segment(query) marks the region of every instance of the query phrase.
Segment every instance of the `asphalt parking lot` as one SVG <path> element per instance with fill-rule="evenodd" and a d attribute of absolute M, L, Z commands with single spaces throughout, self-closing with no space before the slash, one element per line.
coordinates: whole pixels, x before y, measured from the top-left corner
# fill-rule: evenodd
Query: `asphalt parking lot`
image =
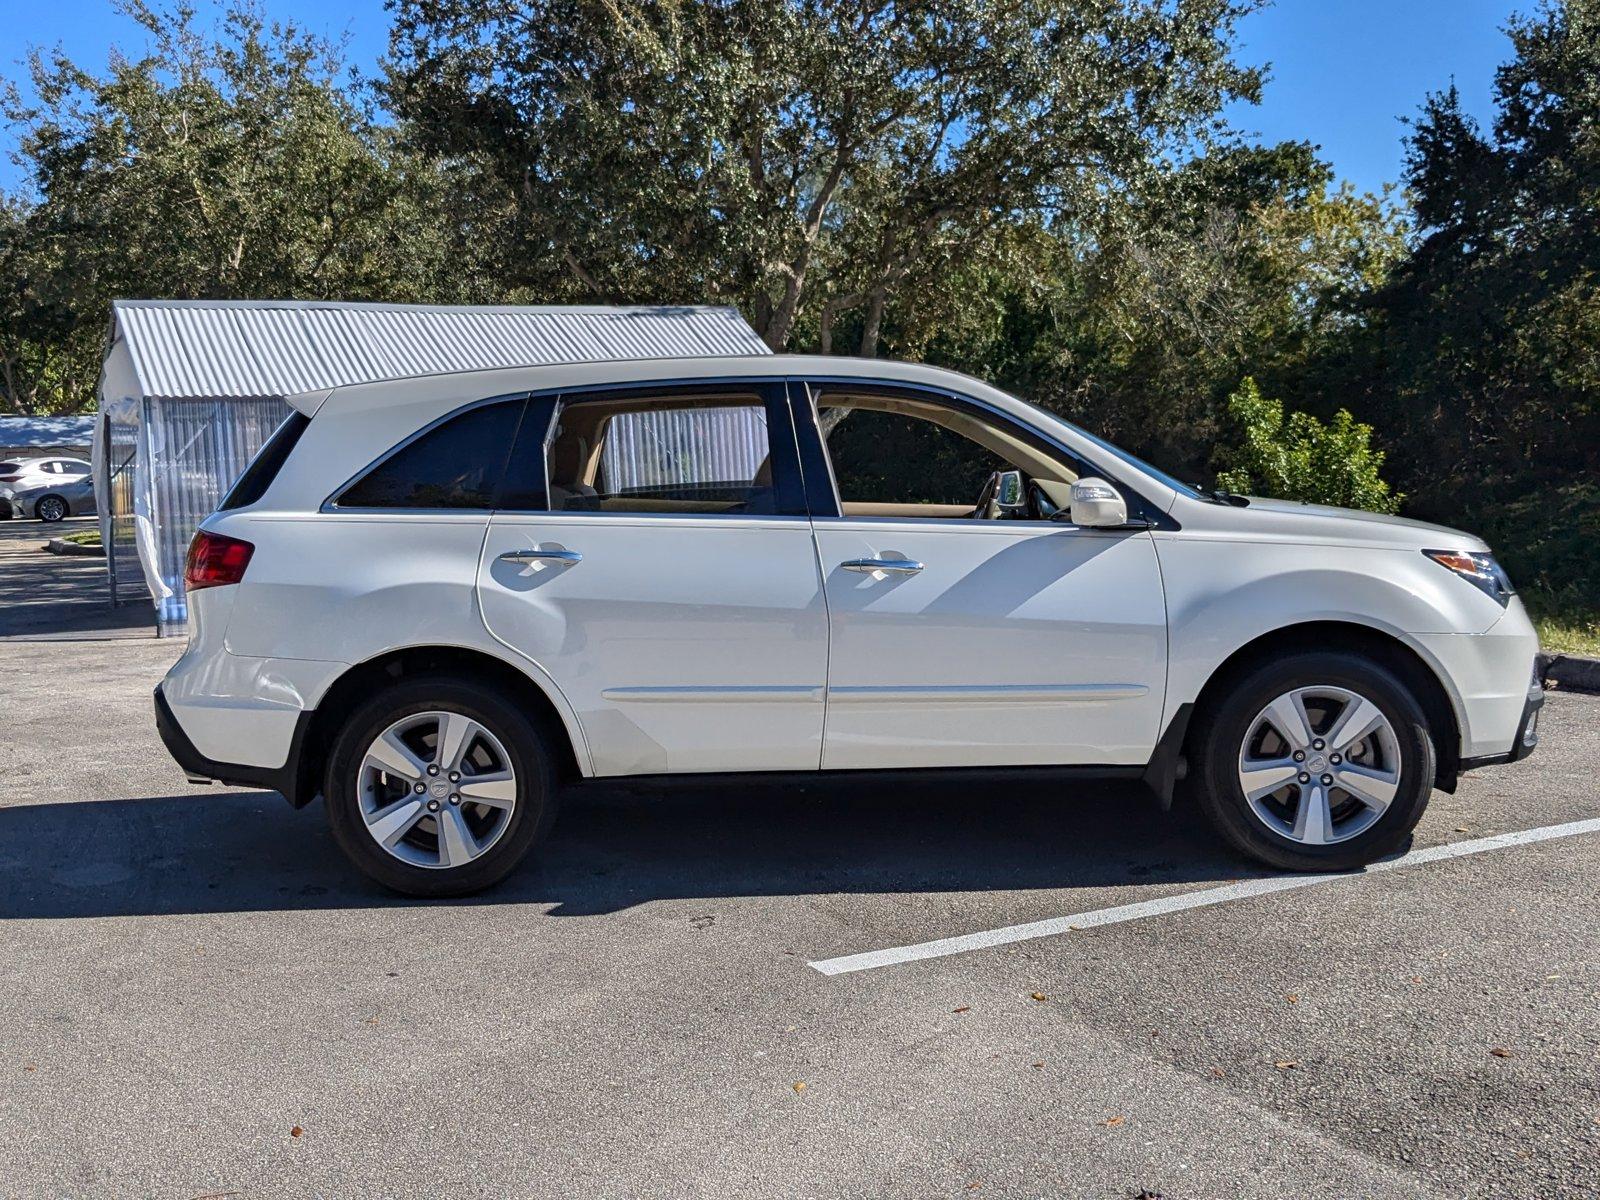
<path fill-rule="evenodd" d="M 364 882 L 337 854 L 317 807 L 294 813 L 275 794 L 187 786 L 155 738 L 148 692 L 182 647 L 153 639 L 53 640 L 39 620 L 0 619 L 0 677 L 7 711 L 0 753 L 0 1117 L 0 1194 L 19 1196 L 575 1196 L 1592 1197 L 1600 1167 L 1600 832 L 1587 832 L 928 959 L 826 975 L 813 962 L 1198 892 L 1263 874 L 1230 856 L 1183 806 L 1168 817 L 1136 790 L 1086 785 L 1079 792 L 837 787 L 669 792 L 609 787 L 571 796 L 550 844 L 493 894 L 452 904 L 403 902 Z M 1468 776 L 1456 796 L 1436 795 L 1415 839 L 1421 850 L 1600 817 L 1600 697 L 1552 693 L 1539 753 L 1523 764 Z M 4 530 L 0 573 L 27 558 Z"/>

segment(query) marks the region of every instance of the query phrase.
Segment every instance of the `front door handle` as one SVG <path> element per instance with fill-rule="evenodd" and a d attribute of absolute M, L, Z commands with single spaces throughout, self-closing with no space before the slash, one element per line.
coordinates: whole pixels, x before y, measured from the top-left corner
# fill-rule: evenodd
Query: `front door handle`
<path fill-rule="evenodd" d="M 529 549 L 508 551 L 498 555 L 499 560 L 524 565 L 545 561 L 568 563 L 576 563 L 581 561 L 583 556 L 580 552 L 563 549 Z"/>
<path fill-rule="evenodd" d="M 920 562 L 904 558 L 866 558 L 864 559 L 848 560 L 840 564 L 843 570 L 867 574 L 878 573 L 911 575 L 923 571 L 924 565 Z"/>

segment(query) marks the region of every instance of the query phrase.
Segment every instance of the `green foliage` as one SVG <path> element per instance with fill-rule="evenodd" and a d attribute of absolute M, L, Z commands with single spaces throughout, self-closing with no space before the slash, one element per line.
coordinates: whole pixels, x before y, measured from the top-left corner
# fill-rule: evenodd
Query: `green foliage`
<path fill-rule="evenodd" d="M 1339 410 L 1328 425 L 1303 412 L 1286 413 L 1280 400 L 1263 396 L 1253 378 L 1246 377 L 1228 402 L 1228 411 L 1241 439 L 1238 446 L 1219 446 L 1217 458 L 1223 469 L 1216 475 L 1219 486 L 1233 492 L 1389 513 L 1396 511 L 1403 497 L 1393 494 L 1380 474 L 1385 455 L 1371 447 L 1372 427 L 1355 422 L 1348 410 Z"/>
<path fill-rule="evenodd" d="M 1121 0 L 1091 4 L 1016 4 L 1008 0 L 902 0 L 866 5 L 807 0 L 753 4 L 740 0 L 398 0 L 387 94 L 423 144 L 447 155 L 482 154 L 520 198 L 521 237 L 511 263 L 521 279 L 575 298 L 638 301 L 718 300 L 737 303 L 773 348 L 791 347 L 802 332 L 826 353 L 846 326 L 859 353 L 875 354 L 886 323 L 960 305 L 951 276 L 1003 260 L 1019 221 L 1063 226 L 1085 221 L 1212 142 L 1224 104 L 1259 92 L 1259 73 L 1233 62 L 1232 28 L 1255 0 Z"/>
<path fill-rule="evenodd" d="M 1341 352 L 1328 354 L 1307 384 L 1381 427 L 1391 447 L 1396 481 L 1415 497 L 1410 510 L 1425 518 L 1474 529 L 1493 541 L 1516 581 L 1586 596 L 1589 612 L 1600 606 L 1600 309 L 1600 0 L 1565 0 L 1512 19 L 1507 30 L 1515 53 L 1494 78 L 1496 116 L 1485 131 L 1463 111 L 1455 89 L 1427 98 L 1409 139 L 1408 178 L 1421 236 L 1391 281 L 1366 300 L 1367 321 Z"/>
<path fill-rule="evenodd" d="M 71 411 L 92 401 L 112 297 L 207 298 L 475 299 L 495 289 L 492 231 L 506 203 L 493 186 L 479 187 L 459 162 L 424 161 L 401 148 L 393 132 L 341 85 L 338 49 L 291 26 L 267 26 L 252 7 L 230 8 L 215 35 L 202 34 L 189 7 L 166 13 L 126 0 L 126 11 L 148 31 L 152 46 L 139 60 L 116 56 L 105 75 L 92 74 L 58 51 L 29 60 L 36 104 L 24 105 L 14 87 L 4 94 L 4 116 L 21 131 L 19 159 L 30 175 L 30 193 L 7 198 L 0 210 L 0 271 L 12 286 L 0 289 L 0 389 L 13 412 Z"/>

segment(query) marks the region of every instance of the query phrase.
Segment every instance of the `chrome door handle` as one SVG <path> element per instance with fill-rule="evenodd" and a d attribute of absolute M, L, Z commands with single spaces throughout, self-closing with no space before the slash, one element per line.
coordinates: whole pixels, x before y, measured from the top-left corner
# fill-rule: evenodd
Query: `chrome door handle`
<path fill-rule="evenodd" d="M 921 562 L 902 558 L 867 558 L 845 561 L 839 565 L 845 570 L 860 573 L 914 574 L 923 570 L 924 566 Z"/>
<path fill-rule="evenodd" d="M 583 556 L 580 552 L 563 549 L 529 549 L 508 551 L 498 555 L 499 560 L 519 564 L 527 564 L 543 561 L 549 561 L 567 563 L 576 563 L 581 561 Z"/>

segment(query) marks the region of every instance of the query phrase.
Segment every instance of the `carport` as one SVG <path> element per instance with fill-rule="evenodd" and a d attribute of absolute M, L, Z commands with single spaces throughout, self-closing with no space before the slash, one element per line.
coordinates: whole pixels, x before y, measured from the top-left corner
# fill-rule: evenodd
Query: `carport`
<path fill-rule="evenodd" d="M 192 534 L 288 411 L 282 397 L 305 391 L 421 375 L 511 366 L 770 353 L 766 345 L 734 309 L 722 307 L 449 307 L 297 301 L 125 301 L 114 301 L 93 443 L 96 491 L 113 602 L 127 602 L 145 590 L 154 600 L 160 635 L 182 633 L 188 620 L 182 564 Z"/>

